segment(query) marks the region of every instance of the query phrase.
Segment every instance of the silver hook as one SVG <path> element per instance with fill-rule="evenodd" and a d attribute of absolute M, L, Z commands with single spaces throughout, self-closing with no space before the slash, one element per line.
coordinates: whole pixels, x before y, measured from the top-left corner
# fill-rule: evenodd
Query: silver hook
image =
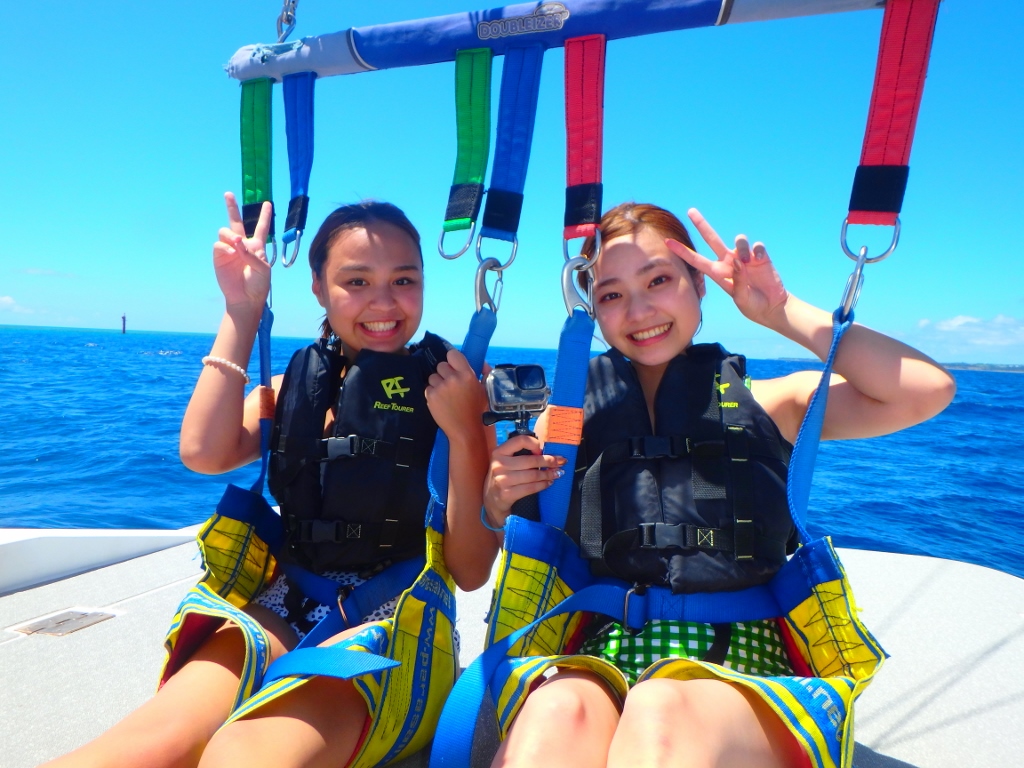
<path fill-rule="evenodd" d="M 285 41 L 294 29 L 296 22 L 296 16 L 295 14 L 298 0 L 283 0 L 282 10 L 277 20 L 276 27 L 278 35 L 277 43 L 281 43 Z"/>
<path fill-rule="evenodd" d="M 291 267 L 294 263 L 298 255 L 302 234 L 302 230 L 297 230 L 294 240 L 294 248 L 291 259 L 288 258 L 288 246 L 289 244 L 285 237 L 282 238 L 282 263 L 285 268 Z"/>
<path fill-rule="evenodd" d="M 844 323 L 855 307 L 859 299 L 864 280 L 863 269 L 865 264 L 873 262 L 867 258 L 868 247 L 863 245 L 856 259 L 856 267 L 847 280 L 840 306 L 841 313 L 840 320 Z"/>
<path fill-rule="evenodd" d="M 578 255 L 563 264 L 561 278 L 563 298 L 567 312 L 571 316 L 577 307 L 583 308 L 592 319 L 594 315 L 593 306 L 593 279 L 588 260 L 584 257 Z M 577 271 L 585 273 L 586 279 L 586 295 L 581 294 L 573 276 Z"/>
<path fill-rule="evenodd" d="M 473 221 L 471 225 L 468 237 L 462 248 L 454 254 L 449 254 L 444 251 L 444 238 L 447 233 L 443 228 L 440 234 L 438 241 L 438 250 L 441 256 L 448 260 L 452 260 L 456 259 L 466 252 L 472 244 L 477 222 Z"/>
<path fill-rule="evenodd" d="M 475 289 L 476 311 L 479 312 L 485 305 L 496 315 L 499 307 L 503 285 L 502 267 L 496 258 L 488 258 L 480 262 L 476 272 L 475 283 Z M 497 277 L 494 296 L 488 291 L 486 283 L 486 276 L 489 271 L 496 271 Z"/>
<path fill-rule="evenodd" d="M 272 267 L 276 263 L 278 256 L 278 251 L 276 239 L 277 238 L 271 237 L 270 242 L 272 249 L 272 257 L 268 261 L 268 265 Z"/>

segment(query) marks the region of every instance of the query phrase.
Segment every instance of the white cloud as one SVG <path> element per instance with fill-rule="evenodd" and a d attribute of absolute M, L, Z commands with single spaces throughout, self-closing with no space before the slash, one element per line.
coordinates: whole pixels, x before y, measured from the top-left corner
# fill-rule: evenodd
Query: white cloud
<path fill-rule="evenodd" d="M 1024 319 L 1010 317 L 1005 315 L 998 315 L 990 321 L 968 316 L 961 315 L 949 319 L 936 322 L 933 327 L 946 340 L 977 347 L 1005 347 L 1024 344 Z M 917 326 L 922 329 L 930 323 L 921 320 Z"/>
<path fill-rule="evenodd" d="M 927 327 L 931 323 L 930 319 L 922 319 L 918 321 L 917 327 L 919 328 L 923 328 Z"/>
<path fill-rule="evenodd" d="M 981 323 L 980 319 L 967 316 L 961 315 L 950 319 L 941 321 L 936 324 L 936 328 L 941 331 L 954 331 L 966 325 Z"/>
<path fill-rule="evenodd" d="M 0 296 L 0 312 L 10 312 L 18 314 L 30 314 L 34 311 L 20 305 L 10 296 Z"/>

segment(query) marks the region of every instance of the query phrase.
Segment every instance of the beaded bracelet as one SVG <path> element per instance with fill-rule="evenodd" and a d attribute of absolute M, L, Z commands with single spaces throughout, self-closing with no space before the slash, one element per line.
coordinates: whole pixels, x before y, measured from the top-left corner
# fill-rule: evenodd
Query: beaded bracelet
<path fill-rule="evenodd" d="M 242 375 L 247 386 L 251 380 L 245 369 L 238 365 L 224 358 L 209 355 L 203 357 L 201 361 L 203 365 L 219 365 L 235 371 Z"/>

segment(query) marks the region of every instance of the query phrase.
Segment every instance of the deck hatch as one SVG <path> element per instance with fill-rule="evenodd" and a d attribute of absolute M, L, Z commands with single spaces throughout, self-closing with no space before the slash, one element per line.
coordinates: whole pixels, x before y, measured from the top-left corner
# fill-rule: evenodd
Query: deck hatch
<path fill-rule="evenodd" d="M 53 636 L 63 636 L 103 621 L 114 617 L 115 614 L 96 611 L 89 612 L 74 610 L 70 610 L 18 627 L 14 631 L 26 634 L 41 634 Z"/>

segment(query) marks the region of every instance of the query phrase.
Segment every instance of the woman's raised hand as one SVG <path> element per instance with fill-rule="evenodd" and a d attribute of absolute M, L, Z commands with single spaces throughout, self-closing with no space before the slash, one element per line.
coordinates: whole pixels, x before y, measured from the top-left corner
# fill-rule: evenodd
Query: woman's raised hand
<path fill-rule="evenodd" d="M 563 474 L 564 457 L 542 454 L 542 447 L 537 438 L 526 435 L 515 435 L 493 451 L 484 487 L 484 506 L 491 524 L 497 527 L 502 526 L 515 501 L 544 490 Z M 514 455 L 523 449 L 530 450 L 530 455 Z"/>
<path fill-rule="evenodd" d="M 270 266 L 266 258 L 265 245 L 271 222 L 273 208 L 270 202 L 264 201 L 253 237 L 247 239 L 236 197 L 230 192 L 226 192 L 225 198 L 230 226 L 219 229 L 219 240 L 213 245 L 213 257 L 216 276 L 228 307 L 243 305 L 262 308 L 266 301 L 270 288 Z"/>
<path fill-rule="evenodd" d="M 688 215 L 703 239 L 717 256 L 718 261 L 711 261 L 676 240 L 666 240 L 668 247 L 688 264 L 695 268 L 719 285 L 734 301 L 737 307 L 747 318 L 764 325 L 770 325 L 770 319 L 775 312 L 785 306 L 789 295 L 768 255 L 763 243 L 757 242 L 751 247 L 746 235 L 738 235 L 735 240 L 735 248 L 729 249 L 713 228 L 696 209 L 689 209 Z"/>
<path fill-rule="evenodd" d="M 485 390 L 466 357 L 458 350 L 450 349 L 446 360 L 439 363 L 435 371 L 428 379 L 425 395 L 431 415 L 451 441 L 470 430 L 479 432 L 483 429 L 482 416 L 487 406 Z"/>

